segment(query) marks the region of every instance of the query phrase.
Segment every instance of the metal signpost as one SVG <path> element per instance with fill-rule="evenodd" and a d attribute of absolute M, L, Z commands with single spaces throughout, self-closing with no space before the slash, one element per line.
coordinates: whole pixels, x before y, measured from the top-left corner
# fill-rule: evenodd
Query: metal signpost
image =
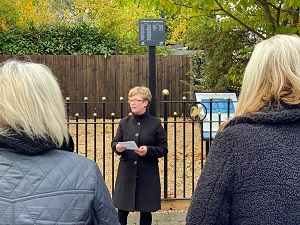
<path fill-rule="evenodd" d="M 154 116 L 156 116 L 156 51 L 155 46 L 164 46 L 165 44 L 165 19 L 139 19 L 139 45 L 142 46 L 148 46 L 149 74 L 149 88 L 151 92 L 152 96 L 152 101 L 149 108 L 149 113 Z"/>

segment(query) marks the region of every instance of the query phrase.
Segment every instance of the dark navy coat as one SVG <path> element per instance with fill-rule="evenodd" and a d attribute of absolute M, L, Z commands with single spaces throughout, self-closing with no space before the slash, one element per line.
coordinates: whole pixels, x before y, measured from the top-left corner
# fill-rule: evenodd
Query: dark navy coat
<path fill-rule="evenodd" d="M 112 148 L 114 152 L 120 155 L 120 159 L 116 181 L 115 190 L 113 197 L 113 201 L 116 208 L 128 211 L 153 212 L 161 209 L 161 188 L 158 163 L 158 158 L 166 156 L 168 151 L 167 146 L 166 132 L 164 130 L 159 119 L 146 112 L 145 114 L 138 116 L 132 115 L 124 118 L 120 121 L 116 135 L 113 139 L 112 144 Z M 145 156 L 140 156 L 133 151 L 127 149 L 121 153 L 117 152 L 115 147 L 119 141 L 135 141 L 138 147 L 146 145 L 148 150 Z"/>
<path fill-rule="evenodd" d="M 239 116 L 232 119 L 221 132 L 216 135 L 196 188 L 187 214 L 186 225 L 264 225 L 268 224 L 277 225 L 296 225 L 300 224 L 300 111 L 300 105 L 289 106 L 282 104 L 263 111 L 259 113 Z"/>

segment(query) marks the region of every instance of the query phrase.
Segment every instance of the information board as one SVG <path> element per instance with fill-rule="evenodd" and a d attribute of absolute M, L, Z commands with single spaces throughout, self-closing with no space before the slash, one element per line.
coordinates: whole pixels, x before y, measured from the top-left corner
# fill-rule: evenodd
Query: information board
<path fill-rule="evenodd" d="M 139 19 L 139 45 L 142 46 L 164 46 L 165 44 L 165 19 Z"/>
<path fill-rule="evenodd" d="M 214 138 L 217 130 L 218 130 L 220 124 L 219 119 L 219 114 L 220 112 L 221 120 L 222 122 L 232 118 L 237 104 L 237 98 L 235 93 L 201 93 L 195 92 L 196 101 L 201 103 L 206 107 L 207 111 L 207 115 L 203 121 L 203 136 L 206 140 L 210 138 L 210 127 L 212 127 L 212 138 Z M 212 103 L 211 105 L 210 102 L 210 98 L 212 98 Z M 228 98 L 229 100 L 229 109 L 228 106 Z M 212 109 L 209 108 L 212 104 Z M 211 116 L 210 112 L 212 112 Z M 229 116 L 228 114 L 229 111 Z"/>

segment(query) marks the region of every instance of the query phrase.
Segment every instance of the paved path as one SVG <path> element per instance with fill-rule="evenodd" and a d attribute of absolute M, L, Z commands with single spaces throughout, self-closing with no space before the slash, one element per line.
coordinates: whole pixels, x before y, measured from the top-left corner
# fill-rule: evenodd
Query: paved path
<path fill-rule="evenodd" d="M 152 225 L 185 225 L 186 211 L 157 211 L 159 212 L 152 213 Z M 128 220 L 128 224 L 126 225 L 139 225 L 139 213 L 135 212 L 131 213 L 129 213 Z"/>

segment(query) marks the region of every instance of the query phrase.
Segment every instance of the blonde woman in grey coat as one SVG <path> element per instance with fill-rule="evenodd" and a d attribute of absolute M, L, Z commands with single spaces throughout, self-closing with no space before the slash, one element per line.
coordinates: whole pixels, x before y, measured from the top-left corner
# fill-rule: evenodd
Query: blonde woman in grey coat
<path fill-rule="evenodd" d="M 44 65 L 31 62 L 21 61 L 12 59 L 0 65 L 0 192 L 0 224 L 13 224 L 17 225 L 36 224 L 81 224 L 115 225 L 119 224 L 116 210 L 113 205 L 110 195 L 97 165 L 92 161 L 75 153 L 68 151 L 69 135 L 66 123 L 66 115 L 63 97 L 59 85 L 48 67 Z"/>

